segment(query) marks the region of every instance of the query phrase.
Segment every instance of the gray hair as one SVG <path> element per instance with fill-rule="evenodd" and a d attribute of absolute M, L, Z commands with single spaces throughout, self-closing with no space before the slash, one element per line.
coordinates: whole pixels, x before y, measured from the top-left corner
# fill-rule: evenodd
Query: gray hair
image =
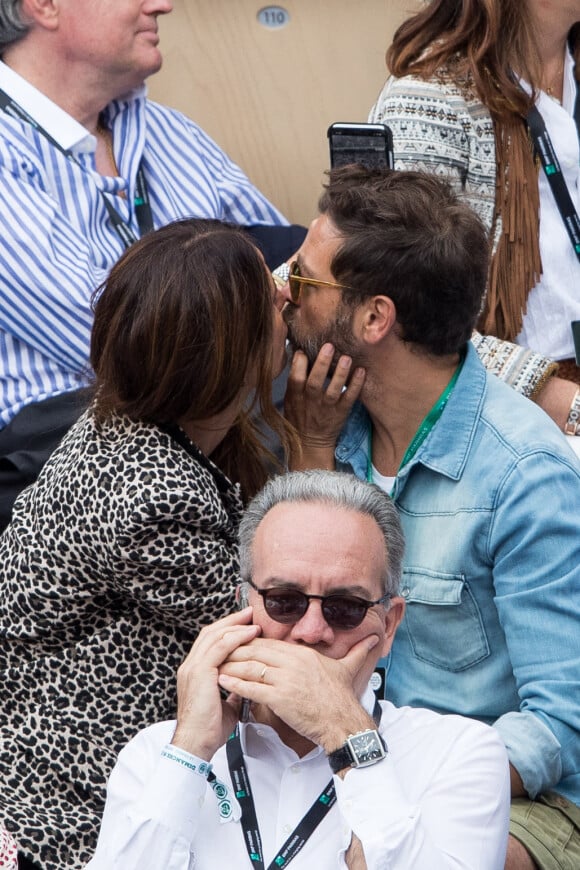
<path fill-rule="evenodd" d="M 374 519 L 383 536 L 387 556 L 385 570 L 382 578 L 384 594 L 398 595 L 402 569 L 402 561 L 404 550 L 404 538 L 398 514 L 393 502 L 378 486 L 362 481 L 350 474 L 331 471 L 311 470 L 299 472 L 292 472 L 272 478 L 252 500 L 244 512 L 239 531 L 240 555 L 240 568 L 242 580 L 250 579 L 252 572 L 252 546 L 258 526 L 271 509 L 280 503 L 320 503 L 347 509 Z"/>
<path fill-rule="evenodd" d="M 30 24 L 23 19 L 22 12 L 22 0 L 0 0 L 0 57 L 6 48 L 19 41 L 27 34 L 30 29 Z"/>

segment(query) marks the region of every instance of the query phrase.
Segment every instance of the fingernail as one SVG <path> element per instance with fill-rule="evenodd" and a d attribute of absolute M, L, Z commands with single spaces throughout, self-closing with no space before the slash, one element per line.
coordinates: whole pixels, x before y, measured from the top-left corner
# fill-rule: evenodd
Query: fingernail
<path fill-rule="evenodd" d="M 326 356 L 331 356 L 334 352 L 334 348 L 332 344 L 330 343 L 325 343 L 322 347 L 322 353 Z"/>
<path fill-rule="evenodd" d="M 352 363 L 352 359 L 350 357 L 346 356 L 342 356 L 339 361 L 339 366 L 343 369 L 349 369 Z"/>
<path fill-rule="evenodd" d="M 370 636 L 367 641 L 367 643 L 369 651 L 373 649 L 378 643 L 379 641 L 379 637 L 375 635 L 374 636 Z"/>

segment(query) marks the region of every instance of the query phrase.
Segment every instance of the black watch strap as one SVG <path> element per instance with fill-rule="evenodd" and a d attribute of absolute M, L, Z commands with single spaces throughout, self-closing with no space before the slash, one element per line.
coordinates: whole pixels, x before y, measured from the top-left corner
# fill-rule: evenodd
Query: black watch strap
<path fill-rule="evenodd" d="M 330 767 L 333 773 L 337 773 L 346 768 L 353 765 L 354 757 L 347 742 L 340 747 L 327 755 Z M 382 712 L 378 699 L 375 698 L 372 717 L 378 730 Z M 377 734 L 385 752 L 387 748 L 385 742 L 380 734 Z"/>
<path fill-rule="evenodd" d="M 326 755 L 332 772 L 337 773 L 350 766 L 357 768 L 372 765 L 382 760 L 388 752 L 387 745 L 378 730 L 366 730 L 350 736 L 342 747 Z M 366 739 L 367 743 L 362 749 L 363 754 L 359 758 L 354 743 L 359 739 Z M 368 744 L 369 738 L 375 742 L 375 748 L 369 755 Z"/>
<path fill-rule="evenodd" d="M 348 744 L 345 744 L 338 749 L 334 751 L 327 756 L 331 771 L 335 774 L 348 767 L 351 766 L 354 760 Z"/>

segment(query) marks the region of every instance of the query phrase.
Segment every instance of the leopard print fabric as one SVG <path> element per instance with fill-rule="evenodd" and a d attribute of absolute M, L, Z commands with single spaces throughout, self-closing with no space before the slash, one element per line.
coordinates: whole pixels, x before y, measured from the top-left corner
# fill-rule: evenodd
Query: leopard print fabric
<path fill-rule="evenodd" d="M 23 492 L 15 506 L 13 520 L 0 539 L 0 670 L 3 712 L 0 751 L 0 814 L 25 855 L 45 870 L 83 867 L 93 854 L 104 800 L 106 781 L 120 748 L 144 726 L 175 715 L 175 672 L 201 627 L 232 611 L 238 574 L 237 530 L 242 508 L 240 492 L 180 431 L 116 418 L 98 427 L 89 410 L 69 432 L 34 485 Z"/>

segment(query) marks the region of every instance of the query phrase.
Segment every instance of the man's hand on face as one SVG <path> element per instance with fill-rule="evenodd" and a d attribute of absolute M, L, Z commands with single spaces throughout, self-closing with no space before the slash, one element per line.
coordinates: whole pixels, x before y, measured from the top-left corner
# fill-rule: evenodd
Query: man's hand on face
<path fill-rule="evenodd" d="M 285 415 L 298 431 L 303 449 L 302 457 L 292 457 L 291 464 L 294 470 L 313 467 L 333 469 L 335 444 L 353 405 L 359 396 L 364 383 L 365 373 L 364 368 L 356 368 L 351 375 L 352 362 L 350 357 L 343 355 L 338 359 L 335 370 L 327 383 L 335 354 L 334 345 L 327 343 L 322 346 L 310 371 L 307 356 L 301 351 L 295 351 L 289 375 L 284 405 Z"/>
<path fill-rule="evenodd" d="M 219 685 L 226 690 L 249 699 L 268 708 L 294 731 L 330 753 L 341 746 L 349 735 L 358 731 L 375 727 L 372 719 L 361 706 L 358 697 L 364 688 L 359 684 L 367 678 L 369 655 L 379 639 L 375 634 L 362 639 L 349 650 L 343 658 L 335 659 L 322 655 L 309 646 L 277 640 L 257 638 L 234 649 L 225 663 L 220 666 Z"/>
<path fill-rule="evenodd" d="M 221 696 L 218 681 L 220 667 L 233 653 L 237 648 L 254 640 L 262 629 L 257 625 L 251 624 L 252 608 L 248 607 L 203 628 L 177 673 L 177 688 L 178 700 L 177 727 L 171 743 L 209 762 L 219 747 L 223 745 L 238 721 L 241 702 L 240 697 L 230 696 L 225 702 Z"/>

